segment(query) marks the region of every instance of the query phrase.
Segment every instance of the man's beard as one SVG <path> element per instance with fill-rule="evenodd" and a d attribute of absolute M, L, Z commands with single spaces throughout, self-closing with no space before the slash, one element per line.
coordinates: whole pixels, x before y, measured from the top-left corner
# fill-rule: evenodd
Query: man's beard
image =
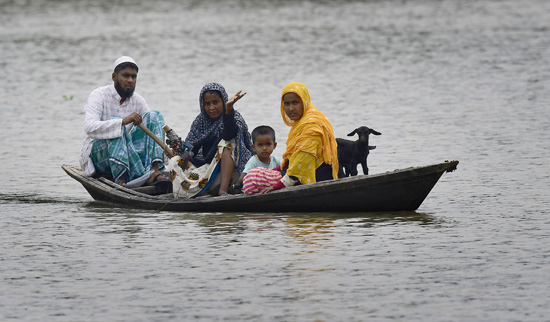
<path fill-rule="evenodd" d="M 114 82 L 115 90 L 116 88 L 117 93 L 121 96 L 122 100 L 125 100 L 133 95 L 135 88 L 134 88 L 130 90 L 124 90 L 118 82 Z"/>

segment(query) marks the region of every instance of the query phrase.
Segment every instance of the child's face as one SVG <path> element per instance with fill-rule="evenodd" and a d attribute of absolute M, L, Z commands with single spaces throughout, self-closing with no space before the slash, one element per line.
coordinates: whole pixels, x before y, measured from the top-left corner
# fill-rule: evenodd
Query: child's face
<path fill-rule="evenodd" d="M 291 120 L 296 121 L 302 118 L 303 114 L 303 104 L 301 98 L 297 94 L 293 93 L 288 93 L 283 96 L 283 105 L 285 113 Z"/>
<path fill-rule="evenodd" d="M 206 93 L 203 97 L 203 107 L 205 111 L 208 115 L 214 122 L 216 120 L 222 115 L 223 111 L 223 102 L 221 98 L 218 94 L 214 93 Z"/>
<path fill-rule="evenodd" d="M 256 136 L 254 144 L 252 146 L 258 157 L 262 162 L 266 163 L 270 163 L 270 156 L 275 148 L 276 148 L 277 144 L 273 139 L 272 135 L 268 134 L 262 134 Z"/>

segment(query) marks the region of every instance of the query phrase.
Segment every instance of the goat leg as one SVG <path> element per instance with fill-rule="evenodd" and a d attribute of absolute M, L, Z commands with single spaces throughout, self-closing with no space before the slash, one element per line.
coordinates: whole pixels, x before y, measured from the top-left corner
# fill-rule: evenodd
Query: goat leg
<path fill-rule="evenodd" d="M 362 170 L 363 168 L 363 172 L 365 175 L 369 175 L 368 174 L 369 169 L 368 169 L 366 160 L 365 160 L 361 162 Z"/>

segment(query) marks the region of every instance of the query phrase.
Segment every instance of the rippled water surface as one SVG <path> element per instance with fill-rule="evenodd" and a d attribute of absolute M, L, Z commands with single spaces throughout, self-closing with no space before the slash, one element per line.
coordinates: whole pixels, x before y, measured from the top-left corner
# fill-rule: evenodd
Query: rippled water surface
<path fill-rule="evenodd" d="M 550 203 L 550 107 L 550 2 L 544 0 L 416 1 L 225 1 L 34 1 L 0 0 L 0 163 L 0 244 L 0 321 L 172 321 L 176 320 L 231 321 L 546 321 L 550 310 Z M 286 82 L 301 81 L 308 85 L 313 103 L 329 117 L 339 138 L 364 124 L 383 133 L 371 138 L 370 172 L 374 173 L 459 159 L 458 171 L 444 175 L 418 211 L 397 213 L 176 213 L 117 208 L 95 203 L 81 185 L 63 173 L 61 164 L 77 164 L 83 132 L 83 104 L 93 88 L 110 83 L 113 60 L 122 55 L 134 56 L 140 67 L 138 90 L 154 108 L 162 111 L 168 124 L 184 137 L 197 113 L 199 89 L 208 81 L 220 81 L 230 93 L 241 89 L 249 93 L 237 106 L 251 128 L 264 123 L 275 127 L 279 144 L 274 154 L 282 156 L 288 131 L 279 114 L 279 95 Z"/>

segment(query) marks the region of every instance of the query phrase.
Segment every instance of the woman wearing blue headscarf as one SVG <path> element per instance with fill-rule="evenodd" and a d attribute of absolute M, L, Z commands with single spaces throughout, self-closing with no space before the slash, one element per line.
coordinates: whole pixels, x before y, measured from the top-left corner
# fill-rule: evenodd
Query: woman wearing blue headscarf
<path fill-rule="evenodd" d="M 221 195 L 226 195 L 235 169 L 240 174 L 248 160 L 253 154 L 251 138 L 245 121 L 240 113 L 233 109 L 233 105 L 246 94 L 239 91 L 233 97 L 229 98 L 223 86 L 217 83 L 208 83 L 202 89 L 199 97 L 200 113 L 193 122 L 189 133 L 185 141 L 194 146 L 192 150 L 194 157 L 190 160 L 191 164 L 183 162 L 178 158 L 172 158 L 171 163 L 179 162 L 179 167 L 170 166 L 173 181 L 174 193 L 175 197 L 190 197 L 195 196 L 208 189 L 213 193 Z M 219 171 L 219 190 L 211 184 Z"/>

